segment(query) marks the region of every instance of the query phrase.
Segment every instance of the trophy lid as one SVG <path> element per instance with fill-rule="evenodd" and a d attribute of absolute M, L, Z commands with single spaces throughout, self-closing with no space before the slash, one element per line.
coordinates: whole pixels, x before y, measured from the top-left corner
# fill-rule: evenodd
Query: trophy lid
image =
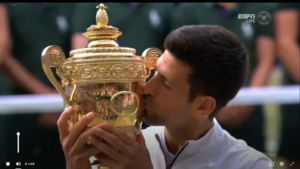
<path fill-rule="evenodd" d="M 106 11 L 107 7 L 102 3 L 97 6 L 98 10 L 96 17 L 96 25 L 91 25 L 83 35 L 89 40 L 87 48 L 78 49 L 70 51 L 70 60 L 75 60 L 81 58 L 87 59 L 87 58 L 93 58 L 97 57 L 98 58 L 102 56 L 106 58 L 108 57 L 115 58 L 122 58 L 127 57 L 131 58 L 135 56 L 136 50 L 132 48 L 122 47 L 118 46 L 117 39 L 122 33 L 115 27 L 107 25 L 109 20 Z"/>

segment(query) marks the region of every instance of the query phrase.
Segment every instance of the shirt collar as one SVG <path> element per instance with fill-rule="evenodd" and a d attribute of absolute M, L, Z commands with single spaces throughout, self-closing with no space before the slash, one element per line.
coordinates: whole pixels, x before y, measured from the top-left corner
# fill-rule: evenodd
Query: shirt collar
<path fill-rule="evenodd" d="M 214 125 L 205 136 L 197 140 L 192 140 L 188 141 L 189 143 L 189 144 L 185 149 L 185 154 L 188 155 L 193 155 L 193 154 L 201 152 L 209 153 L 213 150 L 209 150 L 212 149 L 220 141 L 224 134 L 222 127 L 219 124 L 215 118 L 212 120 L 214 121 Z M 206 156 L 208 155 L 207 153 Z"/>
<path fill-rule="evenodd" d="M 219 124 L 215 118 L 213 119 L 214 125 L 209 131 L 206 135 L 201 138 L 197 140 L 192 140 L 186 141 L 189 143 L 188 144 L 183 151 L 182 154 L 185 154 L 182 156 L 188 157 L 186 156 L 191 156 L 197 153 L 203 153 L 203 158 L 207 158 L 209 160 L 213 160 L 210 158 L 215 157 L 213 158 L 218 158 L 217 156 L 219 149 L 217 148 L 216 150 L 216 146 L 220 145 L 222 141 L 223 135 L 224 137 L 224 132 L 222 128 Z M 165 143 L 161 141 L 165 141 L 165 136 L 163 131 L 161 135 L 159 135 L 161 144 L 165 144 Z M 166 152 L 164 153 L 168 154 L 170 153 Z M 202 158 L 201 162 L 203 160 Z"/>

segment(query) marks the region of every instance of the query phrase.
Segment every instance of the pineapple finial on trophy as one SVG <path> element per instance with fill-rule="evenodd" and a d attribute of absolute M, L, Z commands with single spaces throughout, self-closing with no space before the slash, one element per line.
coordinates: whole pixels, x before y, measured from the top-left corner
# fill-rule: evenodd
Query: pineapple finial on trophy
<path fill-rule="evenodd" d="M 96 23 L 95 25 L 91 25 L 83 35 L 89 40 L 88 48 L 99 47 L 116 47 L 120 46 L 116 43 L 118 37 L 122 34 L 117 28 L 108 25 L 108 16 L 106 10 L 107 9 L 109 9 L 102 3 L 96 6 L 98 10 L 96 14 Z"/>
<path fill-rule="evenodd" d="M 96 15 L 96 20 L 97 26 L 99 26 L 104 28 L 108 26 L 108 20 L 107 11 L 106 13 L 107 6 L 103 5 L 105 4 L 102 4 L 102 3 L 95 8 L 99 9 Z"/>

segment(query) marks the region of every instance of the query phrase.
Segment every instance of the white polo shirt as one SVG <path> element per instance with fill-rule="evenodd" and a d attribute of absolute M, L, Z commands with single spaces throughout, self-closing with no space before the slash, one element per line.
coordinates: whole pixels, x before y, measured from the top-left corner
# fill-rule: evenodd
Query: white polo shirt
<path fill-rule="evenodd" d="M 214 125 L 206 135 L 198 140 L 189 140 L 185 145 L 175 156 L 168 152 L 167 147 L 166 147 L 164 134 L 165 128 L 161 126 L 149 127 L 142 132 L 145 139 L 147 148 L 148 148 L 154 169 L 272 169 L 269 165 L 270 159 L 263 154 L 250 147 L 242 140 L 238 140 L 232 137 L 229 133 L 222 129 L 218 123 L 214 118 Z"/>

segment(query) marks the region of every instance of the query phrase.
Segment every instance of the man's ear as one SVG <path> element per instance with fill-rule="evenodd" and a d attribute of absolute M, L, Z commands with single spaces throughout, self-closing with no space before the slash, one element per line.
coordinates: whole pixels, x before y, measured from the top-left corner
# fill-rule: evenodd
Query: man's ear
<path fill-rule="evenodd" d="M 212 113 L 216 106 L 216 102 L 215 99 L 209 96 L 198 96 L 194 101 L 196 111 L 195 109 L 195 111 L 197 115 L 195 116 L 208 116 Z"/>

